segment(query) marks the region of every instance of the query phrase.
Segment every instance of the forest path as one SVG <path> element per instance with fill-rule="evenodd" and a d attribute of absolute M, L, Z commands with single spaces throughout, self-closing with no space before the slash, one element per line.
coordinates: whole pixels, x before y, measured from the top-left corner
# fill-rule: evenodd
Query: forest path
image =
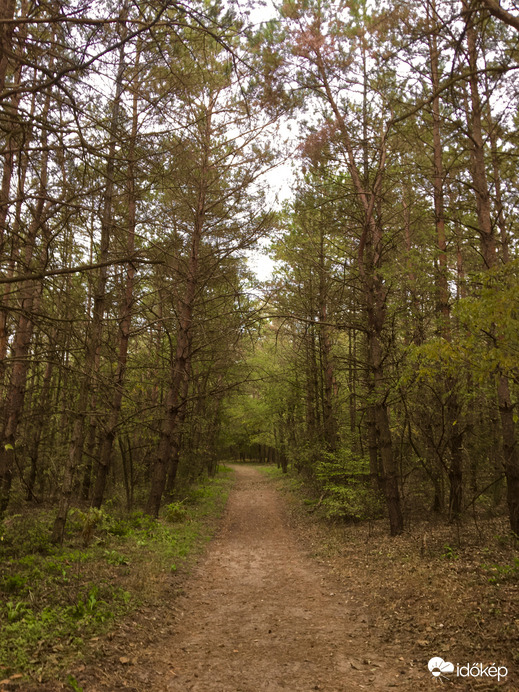
<path fill-rule="evenodd" d="M 99 689 L 120 689 L 157 691 L 248 692 L 286 690 L 301 692 L 308 690 L 345 691 L 394 688 L 412 690 L 422 689 L 423 675 L 410 677 L 410 672 L 394 652 L 388 656 L 369 632 L 367 623 L 358 608 L 349 609 L 347 592 L 324 567 L 304 553 L 297 540 L 297 531 L 289 526 L 283 498 L 270 480 L 253 466 L 235 465 L 236 483 L 230 495 L 222 528 L 186 585 L 184 594 L 173 602 L 173 635 L 139 650 L 134 665 L 122 666 L 118 675 L 107 675 Z"/>

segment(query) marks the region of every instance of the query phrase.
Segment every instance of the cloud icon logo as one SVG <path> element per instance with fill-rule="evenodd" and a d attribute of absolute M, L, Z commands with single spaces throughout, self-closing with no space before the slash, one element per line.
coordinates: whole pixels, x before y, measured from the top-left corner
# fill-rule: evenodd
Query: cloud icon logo
<path fill-rule="evenodd" d="M 454 663 L 444 661 L 441 657 L 434 657 L 429 660 L 428 664 L 428 668 L 434 677 L 438 677 L 441 675 L 454 672 Z"/>

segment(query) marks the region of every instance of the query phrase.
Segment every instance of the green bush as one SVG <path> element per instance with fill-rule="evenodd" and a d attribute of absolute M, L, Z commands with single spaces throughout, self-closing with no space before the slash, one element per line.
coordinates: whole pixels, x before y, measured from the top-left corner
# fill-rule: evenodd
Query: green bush
<path fill-rule="evenodd" d="M 333 453 L 322 453 L 320 458 L 315 465 L 315 477 L 323 492 L 323 499 L 321 504 L 327 517 L 354 520 L 360 520 L 377 515 L 380 511 L 380 503 L 370 484 L 369 463 L 366 458 L 354 455 L 350 450 L 345 448 Z"/>
<path fill-rule="evenodd" d="M 5 577 L 0 584 L 0 589 L 5 593 L 12 594 L 17 593 L 23 591 L 25 586 L 27 582 L 27 577 L 23 577 L 19 575 L 16 574 Z"/>
<path fill-rule="evenodd" d="M 187 512 L 186 508 L 182 504 L 182 502 L 172 502 L 164 507 L 164 518 L 169 522 L 174 523 L 183 521 L 187 516 Z"/>
<path fill-rule="evenodd" d="M 39 517 L 39 521 L 35 521 L 31 516 L 12 515 L 0 523 L 0 560 L 4 559 L 15 558 L 29 554 L 49 555 L 55 552 L 56 548 L 52 545 L 51 541 L 49 525 L 47 521 L 47 517 Z"/>

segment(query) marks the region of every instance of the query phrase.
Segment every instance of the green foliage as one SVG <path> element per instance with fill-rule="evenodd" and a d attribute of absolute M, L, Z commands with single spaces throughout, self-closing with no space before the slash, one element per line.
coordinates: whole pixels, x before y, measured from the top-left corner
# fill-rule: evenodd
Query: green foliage
<path fill-rule="evenodd" d="M 79 685 L 76 679 L 73 675 L 69 674 L 67 677 L 67 682 L 71 689 L 75 692 L 83 692 L 83 688 Z"/>
<path fill-rule="evenodd" d="M 519 557 L 515 557 L 513 563 L 504 565 L 496 564 L 489 565 L 483 564 L 482 568 L 491 574 L 488 578 L 489 583 L 496 585 L 505 582 L 519 582 Z"/>
<path fill-rule="evenodd" d="M 205 481 L 182 502 L 172 503 L 184 511 L 185 522 L 173 524 L 155 520 L 139 511 L 126 516 L 114 516 L 105 512 L 74 512 L 67 536 L 67 546 L 53 549 L 49 555 L 41 551 L 41 535 L 50 529 L 50 516 L 44 511 L 33 510 L 25 516 L 10 517 L 2 526 L 4 540 L 0 544 L 3 560 L 0 564 L 0 664 L 4 677 L 17 672 L 29 673 L 49 669 L 49 653 L 60 650 L 60 660 L 53 656 L 54 675 L 58 666 L 66 664 L 66 651 L 81 650 L 87 639 L 102 633 L 137 603 L 152 597 L 147 593 L 147 582 L 139 575 L 143 572 L 158 583 L 162 582 L 164 570 L 178 571 L 211 535 L 215 518 L 223 509 L 232 480 L 227 472 L 226 478 L 217 478 Z M 95 527 L 96 536 L 103 538 L 83 546 L 85 525 Z M 22 542 L 22 531 L 32 538 Z M 21 545 L 30 551 L 21 555 Z"/>
<path fill-rule="evenodd" d="M 32 554 L 37 554 L 46 555 L 51 554 L 55 551 L 55 547 L 51 544 L 49 529 L 49 517 L 44 516 L 43 521 L 36 522 L 32 521 L 30 516 L 17 515 L 10 516 L 0 523 L 0 560 L 4 559 Z"/>
<path fill-rule="evenodd" d="M 121 537 L 127 535 L 131 530 L 131 528 L 128 521 L 116 519 L 114 518 L 110 525 L 106 527 L 107 532 L 112 535 Z"/>
<path fill-rule="evenodd" d="M 129 516 L 125 524 L 131 529 L 153 530 L 156 524 L 156 520 L 148 515 L 141 511 L 133 511 Z"/>
<path fill-rule="evenodd" d="M 43 645 L 67 639 L 74 640 L 79 644 L 87 637 L 97 632 L 114 618 L 129 603 L 129 594 L 118 587 L 104 586 L 101 598 L 101 587 L 92 583 L 73 605 L 62 605 L 58 604 L 48 605 L 39 610 L 27 601 L 8 601 L 1 616 L 4 621 L 2 627 L 2 640 L 0 644 L 0 663 L 10 671 L 25 669 L 29 666 L 30 662 Z"/>
<path fill-rule="evenodd" d="M 370 517 L 378 513 L 380 509 L 378 499 L 371 489 L 369 471 L 369 463 L 367 459 L 357 456 L 348 449 L 344 448 L 335 453 L 323 453 L 315 466 L 315 477 L 323 491 L 324 495 L 322 502 L 322 506 L 327 517 L 331 518 L 352 519 L 358 520 Z"/>
<path fill-rule="evenodd" d="M 164 517 L 167 521 L 172 523 L 181 522 L 185 520 L 187 516 L 187 511 L 181 502 L 172 502 L 164 507 Z"/>
<path fill-rule="evenodd" d="M 456 309 L 456 314 L 465 330 L 459 343 L 460 355 L 469 364 L 473 373 L 484 383 L 490 374 L 498 372 L 513 375 L 517 369 L 517 363 L 519 336 L 519 260 L 514 260 L 484 273 L 473 275 L 472 279 L 474 290 L 470 296 L 460 301 Z"/>
<path fill-rule="evenodd" d="M 11 594 L 17 593 L 23 590 L 27 582 L 27 577 L 23 577 L 17 574 L 13 574 L 8 576 L 3 579 L 0 585 L 0 589 L 6 593 Z"/>
<path fill-rule="evenodd" d="M 22 601 L 14 602 L 9 600 L 6 604 L 7 621 L 10 623 L 15 622 L 22 619 L 30 610 L 28 604 Z"/>
<path fill-rule="evenodd" d="M 288 455 L 290 462 L 298 472 L 306 473 L 309 475 L 313 475 L 315 466 L 322 453 L 321 445 L 317 442 L 303 442 L 290 450 Z"/>
<path fill-rule="evenodd" d="M 459 373 L 459 369 L 462 362 L 462 356 L 456 343 L 449 342 L 442 338 L 429 338 L 426 343 L 408 347 L 408 355 L 407 366 L 402 376 L 400 384 L 405 385 L 412 381 L 419 383 L 437 382 L 439 377 L 449 377 L 454 378 Z"/>
<path fill-rule="evenodd" d="M 274 465 L 270 465 L 268 466 L 264 466 L 260 467 L 260 471 L 265 475 L 272 478 L 282 478 L 284 475 L 282 469 Z"/>
<path fill-rule="evenodd" d="M 97 508 L 91 507 L 85 512 L 84 512 L 76 508 L 71 511 L 71 513 L 79 523 L 84 545 L 89 545 L 93 537 L 94 531 L 97 527 L 103 527 L 106 531 L 106 524 L 109 520 L 108 516 L 104 510 Z"/>
<path fill-rule="evenodd" d="M 99 590 L 97 586 L 93 586 L 86 595 L 84 599 L 80 598 L 77 603 L 73 606 L 70 612 L 73 618 L 77 619 L 85 616 L 86 615 L 93 615 L 98 610 L 99 600 L 98 601 Z"/>
<path fill-rule="evenodd" d="M 459 555 L 455 548 L 454 548 L 448 544 L 444 544 L 444 551 L 442 554 L 442 558 L 450 561 L 454 561 L 459 559 Z"/>
<path fill-rule="evenodd" d="M 114 550 L 105 550 L 104 553 L 106 559 L 109 564 L 114 565 L 129 565 L 130 563 L 129 558 L 122 554 L 121 554 Z"/>

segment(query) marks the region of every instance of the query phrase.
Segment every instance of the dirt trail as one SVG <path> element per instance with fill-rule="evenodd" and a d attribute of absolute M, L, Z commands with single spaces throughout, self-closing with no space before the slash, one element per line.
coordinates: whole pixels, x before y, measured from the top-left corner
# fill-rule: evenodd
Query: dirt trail
<path fill-rule="evenodd" d="M 390 655 L 371 637 L 361 609 L 348 606 L 348 594 L 323 567 L 306 555 L 298 545 L 294 530 L 288 527 L 282 499 L 270 480 L 254 467 L 236 466 L 237 482 L 230 496 L 222 529 L 188 582 L 185 592 L 174 604 L 174 635 L 137 652 L 137 660 L 118 674 L 118 683 L 112 678 L 113 689 L 148 690 L 247 692 L 286 690 L 301 692 L 308 690 L 344 691 L 397 688 L 409 690 L 430 689 L 431 681 L 428 675 L 426 688 L 423 672 L 410 669 L 395 653 Z M 110 681 L 106 679 L 99 689 L 110 689 Z"/>
<path fill-rule="evenodd" d="M 230 498 L 222 530 L 210 547 L 206 558 L 198 568 L 179 604 L 177 634 L 159 651 L 150 648 L 139 656 L 140 677 L 148 689 L 173 690 L 189 690 L 233 692 L 275 691 L 382 689 L 395 686 L 402 688 L 412 682 L 398 667 L 399 660 L 385 660 L 369 637 L 367 626 L 350 613 L 346 601 L 347 597 L 321 567 L 302 553 L 291 529 L 287 528 L 280 497 L 269 480 L 254 467 L 236 466 L 237 482 Z M 127 669 L 129 686 L 140 689 L 132 680 L 131 669 Z M 144 658 L 149 675 L 142 675 Z"/>

